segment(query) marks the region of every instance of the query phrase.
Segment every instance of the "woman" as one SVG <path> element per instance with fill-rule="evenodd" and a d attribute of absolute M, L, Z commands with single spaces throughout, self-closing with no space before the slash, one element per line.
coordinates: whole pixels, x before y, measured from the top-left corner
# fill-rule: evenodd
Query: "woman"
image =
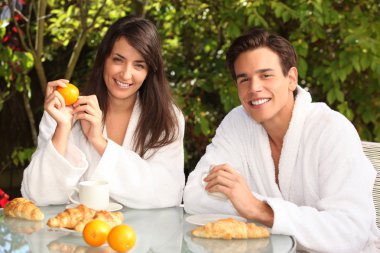
<path fill-rule="evenodd" d="M 126 17 L 119 20 L 110 27 L 99 47 L 93 70 L 84 93 L 73 106 L 65 106 L 63 98 L 56 90 L 57 86 L 65 87 L 68 80 L 57 80 L 48 83 L 44 107 L 45 112 L 41 121 L 37 148 L 30 164 L 25 170 L 21 190 L 23 196 L 30 199 L 39 205 L 63 204 L 68 202 L 68 195 L 80 181 L 101 179 L 110 182 L 110 197 L 123 205 L 134 208 L 156 208 L 180 205 L 185 180 L 183 170 L 183 152 L 184 120 L 183 115 L 173 103 L 168 84 L 165 77 L 159 36 L 154 25 L 146 19 L 134 17 Z"/>

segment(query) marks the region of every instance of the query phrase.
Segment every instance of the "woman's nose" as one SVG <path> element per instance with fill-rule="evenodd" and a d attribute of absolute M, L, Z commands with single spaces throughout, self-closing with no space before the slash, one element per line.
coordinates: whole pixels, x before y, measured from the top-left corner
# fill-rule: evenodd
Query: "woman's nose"
<path fill-rule="evenodd" d="M 122 77 L 124 80 L 128 80 L 132 79 L 132 66 L 126 65 L 122 71 Z"/>

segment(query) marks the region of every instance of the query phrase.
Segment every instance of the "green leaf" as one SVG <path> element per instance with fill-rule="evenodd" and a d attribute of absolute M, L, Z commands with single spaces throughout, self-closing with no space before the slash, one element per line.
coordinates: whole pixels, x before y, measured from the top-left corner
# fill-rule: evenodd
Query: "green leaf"
<path fill-rule="evenodd" d="M 335 94 L 334 89 L 330 89 L 327 94 L 327 100 L 328 104 L 331 104 L 329 105 L 333 104 L 333 103 L 336 99 L 336 98 Z"/>
<path fill-rule="evenodd" d="M 308 70 L 308 65 L 306 61 L 302 58 L 299 58 L 298 65 L 298 72 L 300 77 L 304 79 L 306 78 L 307 68 Z"/>

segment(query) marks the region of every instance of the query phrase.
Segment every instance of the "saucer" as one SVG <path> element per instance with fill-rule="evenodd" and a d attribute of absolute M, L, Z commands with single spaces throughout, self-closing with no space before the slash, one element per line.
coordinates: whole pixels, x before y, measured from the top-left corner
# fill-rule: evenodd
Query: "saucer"
<path fill-rule="evenodd" d="M 104 210 L 109 211 L 117 211 L 123 208 L 123 206 L 121 204 L 113 202 L 110 202 L 108 207 Z M 78 204 L 73 203 L 68 205 L 67 204 L 66 209 L 69 208 L 74 208 L 78 206 Z"/>

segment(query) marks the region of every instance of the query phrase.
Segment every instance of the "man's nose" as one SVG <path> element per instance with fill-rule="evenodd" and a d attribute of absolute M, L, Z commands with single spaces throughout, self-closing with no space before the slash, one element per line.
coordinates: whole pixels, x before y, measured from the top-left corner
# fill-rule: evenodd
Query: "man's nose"
<path fill-rule="evenodd" d="M 254 92 L 258 92 L 262 91 L 262 83 L 261 81 L 254 78 L 251 78 L 249 84 L 250 91 Z"/>

